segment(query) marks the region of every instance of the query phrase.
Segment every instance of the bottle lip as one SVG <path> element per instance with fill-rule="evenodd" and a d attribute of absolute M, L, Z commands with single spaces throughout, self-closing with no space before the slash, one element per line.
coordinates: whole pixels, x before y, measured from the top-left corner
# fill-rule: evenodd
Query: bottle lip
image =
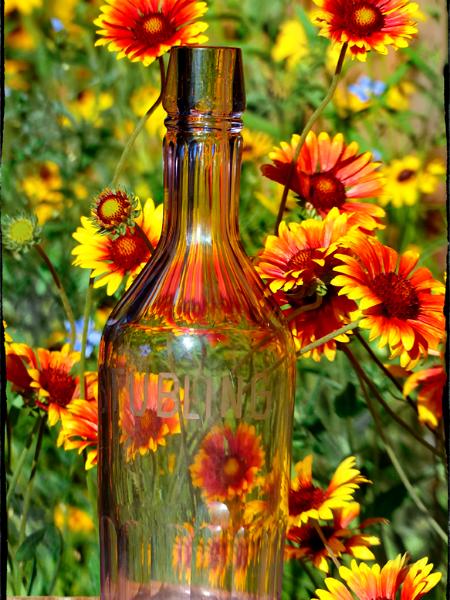
<path fill-rule="evenodd" d="M 227 50 L 232 50 L 242 52 L 242 48 L 235 46 L 230 46 L 210 45 L 179 45 L 181 46 L 176 46 L 171 49 L 171 52 L 175 52 L 179 50 L 189 48 L 190 50 L 203 49 Z"/>

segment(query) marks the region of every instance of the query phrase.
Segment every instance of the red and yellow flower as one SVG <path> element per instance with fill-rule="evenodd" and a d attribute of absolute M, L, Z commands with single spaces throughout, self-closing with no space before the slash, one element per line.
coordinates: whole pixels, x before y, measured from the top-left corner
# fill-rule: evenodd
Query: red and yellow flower
<path fill-rule="evenodd" d="M 399 356 L 401 367 L 412 366 L 431 349 L 435 350 L 444 336 L 444 286 L 433 278 L 431 272 L 426 268 L 416 268 L 420 256 L 414 252 L 406 252 L 400 255 L 394 250 L 373 239 L 356 235 L 354 255 L 340 254 L 336 256 L 345 264 L 336 266 L 335 271 L 340 274 L 334 278 L 331 283 L 341 287 L 339 294 L 344 295 L 353 300 L 359 300 L 359 307 L 364 318 L 359 326 L 370 330 L 370 341 L 379 338 L 379 348 L 389 344 L 392 358 Z"/>
<path fill-rule="evenodd" d="M 255 427 L 241 422 L 235 432 L 228 426 L 215 426 L 205 437 L 190 469 L 193 485 L 201 488 L 203 494 L 207 501 L 225 501 L 237 497 L 241 497 L 250 492 L 256 482 L 256 476 L 264 461 L 264 452 L 261 446 L 261 437 L 256 435 Z"/>
<path fill-rule="evenodd" d="M 12 390 L 25 397 L 30 397 L 35 392 L 35 388 L 31 386 L 33 380 L 28 371 L 29 368 L 37 368 L 37 358 L 32 348 L 25 344 L 19 343 L 7 343 L 5 347 L 6 355 L 6 378 L 12 385 Z"/>
<path fill-rule="evenodd" d="M 121 429 L 120 443 L 123 443 L 127 461 L 134 460 L 138 454 L 144 455 L 151 451 L 156 452 L 159 446 L 165 446 L 167 436 L 180 433 L 180 422 L 174 401 L 169 397 L 165 397 L 160 407 L 162 411 L 169 416 L 158 416 L 158 374 L 145 374 L 135 373 L 131 387 L 122 389 L 119 397 L 120 409 L 119 425 Z M 163 392 L 170 392 L 171 381 L 165 380 Z"/>
<path fill-rule="evenodd" d="M 309 132 L 296 164 L 296 168 L 289 187 L 308 206 L 313 207 L 320 216 L 325 217 L 334 206 L 351 217 L 349 222 L 368 232 L 383 227 L 380 220 L 386 215 L 382 207 L 361 200 L 379 196 L 383 189 L 383 179 L 379 169 L 380 164 L 373 161 L 371 153 L 358 153 L 359 148 L 356 142 L 346 145 L 343 135 L 339 133 L 332 138 L 324 131 L 317 136 L 314 132 Z M 293 135 L 290 144 L 284 142 L 269 155 L 274 164 L 261 166 L 263 175 L 281 184 L 286 184 L 299 139 L 299 135 Z"/>
<path fill-rule="evenodd" d="M 97 464 L 98 454 L 98 401 L 97 372 L 85 373 L 86 390 L 87 390 L 85 399 L 76 398 L 70 402 L 65 412 L 61 414 L 61 429 L 58 437 L 57 444 L 59 446 L 63 445 L 64 450 L 78 449 L 79 454 L 88 447 L 89 449 L 85 465 L 86 470 L 92 468 Z"/>
<path fill-rule="evenodd" d="M 333 521 L 322 526 L 316 522 L 304 524 L 299 527 L 295 526 L 288 529 L 287 536 L 288 544 L 285 548 L 286 559 L 308 560 L 312 562 L 314 566 L 325 573 L 329 573 L 329 562 L 332 556 L 337 557 L 347 554 L 363 560 L 375 560 L 374 554 L 370 551 L 370 546 L 379 545 L 380 541 L 378 537 L 364 534 L 361 530 L 368 525 L 379 520 L 373 519 L 362 523 L 355 529 L 349 529 L 350 523 L 359 516 L 360 504 L 353 502 L 344 508 L 333 509 Z"/>
<path fill-rule="evenodd" d="M 395 559 L 387 562 L 382 568 L 377 564 L 370 567 L 363 563 L 358 564 L 353 560 L 350 567 L 340 566 L 339 575 L 345 582 L 347 586 L 337 579 L 331 578 L 324 579 L 328 590 L 316 590 L 316 600 L 406 600 L 419 600 L 433 588 L 441 580 L 441 572 L 431 573 L 433 565 L 428 563 L 428 559 L 424 558 L 407 567 L 406 556 L 398 555 Z M 400 597 L 396 594 L 401 590 Z"/>
<path fill-rule="evenodd" d="M 345 508 L 353 501 L 353 495 L 361 484 L 370 482 L 355 467 L 355 457 L 348 457 L 337 468 L 327 488 L 317 486 L 313 483 L 312 474 L 312 455 L 308 455 L 305 459 L 295 465 L 296 477 L 292 480 L 289 492 L 289 527 L 300 527 L 311 519 L 328 521 L 333 519 L 332 509 Z"/>
<path fill-rule="evenodd" d="M 357 306 L 354 301 L 338 295 L 339 289 L 333 285 L 332 280 L 335 275 L 334 268 L 340 262 L 335 256 L 348 246 L 347 235 L 352 229 L 349 214 L 340 214 L 338 208 L 333 208 L 323 220 L 308 219 L 300 223 L 280 224 L 278 236 L 268 236 L 265 247 L 257 259 L 256 267 L 259 274 L 268 284 L 278 303 L 284 310 L 285 316 L 289 323 L 298 350 L 354 321 L 356 317 Z M 350 338 L 347 334 L 342 334 L 304 354 L 305 358 L 310 356 L 318 362 L 324 353 L 329 360 L 334 360 L 337 342 L 348 342 Z"/>
<path fill-rule="evenodd" d="M 95 199 L 91 210 L 93 223 L 98 227 L 101 233 L 108 232 L 116 233 L 116 236 L 125 235 L 127 227 L 133 227 L 136 219 L 140 211 L 139 202 L 137 198 L 128 194 L 123 189 L 112 190 L 106 187 Z"/>
<path fill-rule="evenodd" d="M 149 260 L 150 252 L 144 234 L 153 248 L 157 245 L 162 227 L 162 204 L 155 208 L 153 201 L 148 198 L 141 213 L 135 220 L 140 229 L 126 229 L 126 233 L 115 239 L 100 234 L 98 230 L 87 217 L 81 217 L 82 226 L 77 228 L 72 237 L 80 243 L 71 251 L 76 257 L 72 264 L 92 270 L 91 277 L 95 278 L 94 287 L 107 286 L 106 294 L 113 295 L 127 276 L 126 289 L 130 286 L 133 280 Z"/>
<path fill-rule="evenodd" d="M 203 33 L 208 27 L 207 23 L 196 20 L 205 14 L 207 10 L 206 2 L 190 0 L 107 0 L 107 4 L 101 7 L 101 14 L 93 23 L 99 27 L 97 34 L 101 37 L 96 41 L 96 45 L 107 45 L 109 51 L 118 52 L 117 59 L 128 57 L 132 62 L 140 61 L 147 67 L 157 58 L 163 55 L 172 47 L 182 45 L 203 44 L 209 39 Z"/>
<path fill-rule="evenodd" d="M 60 351 L 51 351 L 39 347 L 36 352 L 38 361 L 35 367 L 27 370 L 32 379 L 29 387 L 37 389 L 38 398 L 35 403 L 48 413 L 49 426 L 53 426 L 67 410 L 69 403 L 79 396 L 79 377 L 71 373 L 73 367 L 79 360 L 80 352 L 71 352 L 67 343 Z"/>
<path fill-rule="evenodd" d="M 417 28 L 413 16 L 418 8 L 417 4 L 408 0 L 313 0 L 320 7 L 313 16 L 313 22 L 320 27 L 319 35 L 323 36 L 338 44 L 346 43 L 353 57 L 365 62 L 367 53 L 372 50 L 387 55 L 387 46 L 392 46 L 396 49 L 407 47 L 410 41 L 417 32 Z"/>
<path fill-rule="evenodd" d="M 410 395 L 412 391 L 418 388 L 417 404 L 420 423 L 436 428 L 442 418 L 443 395 L 447 377 L 444 367 L 440 365 L 418 371 L 409 376 L 404 385 L 403 392 L 405 396 Z"/>

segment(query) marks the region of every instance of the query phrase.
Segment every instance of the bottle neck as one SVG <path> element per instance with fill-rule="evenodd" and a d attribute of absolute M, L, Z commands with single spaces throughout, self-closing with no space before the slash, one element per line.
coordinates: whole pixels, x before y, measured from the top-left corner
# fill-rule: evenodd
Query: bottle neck
<path fill-rule="evenodd" d="M 242 142 L 241 134 L 242 124 L 240 118 L 222 118 L 190 115 L 182 118 L 170 117 L 166 120 L 167 132 L 164 143 L 164 180 L 165 198 L 162 242 L 165 247 L 174 243 L 187 249 L 193 245 L 228 245 L 238 240 L 238 211 Z"/>

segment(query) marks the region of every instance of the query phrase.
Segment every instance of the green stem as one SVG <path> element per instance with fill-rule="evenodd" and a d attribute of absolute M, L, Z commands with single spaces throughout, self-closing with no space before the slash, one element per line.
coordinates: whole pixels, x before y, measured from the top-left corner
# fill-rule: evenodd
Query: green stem
<path fill-rule="evenodd" d="M 90 277 L 86 294 L 84 311 L 83 316 L 83 324 L 79 370 L 79 390 L 80 398 L 85 399 L 85 372 L 86 350 L 90 315 L 92 304 L 92 293 L 94 280 Z"/>
<path fill-rule="evenodd" d="M 39 425 L 39 419 L 36 419 L 32 430 L 28 437 L 28 440 L 25 446 L 20 455 L 14 472 L 10 483 L 8 489 L 6 500 L 7 506 L 9 506 L 9 503 L 13 494 L 27 456 L 29 450 L 33 443 L 35 434 L 38 429 Z"/>
<path fill-rule="evenodd" d="M 342 47 L 335 71 L 328 92 L 325 97 L 306 123 L 294 152 L 281 200 L 276 222 L 273 234 L 277 235 L 279 226 L 283 217 L 286 206 L 290 185 L 296 169 L 299 156 L 308 134 L 324 110 L 331 100 L 335 92 L 341 77 L 342 68 L 347 50 L 347 43 L 344 43 Z"/>
<path fill-rule="evenodd" d="M 359 319 L 356 321 L 346 325 L 341 328 L 330 333 L 323 337 L 318 339 L 301 349 L 297 354 L 302 355 L 332 340 L 340 335 L 342 335 L 358 327 L 358 325 L 361 319 Z"/>
<path fill-rule="evenodd" d="M 39 427 L 37 441 L 33 460 L 29 479 L 25 493 L 22 516 L 20 525 L 18 546 L 20 546 L 24 540 L 25 536 L 25 532 L 29 507 L 30 505 L 33 483 L 37 468 L 37 464 L 42 444 L 43 436 L 46 424 L 46 415 L 41 415 L 39 418 Z"/>
<path fill-rule="evenodd" d="M 429 521 L 430 525 L 443 541 L 447 543 L 447 536 L 445 532 L 428 511 L 426 507 L 418 495 L 398 459 L 384 432 L 383 425 L 369 395 L 364 381 L 357 372 L 361 387 L 367 403 L 368 408 L 372 416 L 378 434 L 382 440 L 386 451 L 397 473 L 408 492 L 411 498 L 421 512 L 426 516 Z M 354 357 L 347 354 L 353 367 Z"/>
<path fill-rule="evenodd" d="M 377 400 L 391 417 L 394 420 L 417 441 L 435 455 L 439 457 L 439 451 L 425 440 L 411 428 L 409 424 L 407 423 L 392 410 L 382 397 L 376 387 L 359 364 L 349 348 L 342 346 L 343 350 L 349 359 L 360 380 L 362 379 L 373 394 Z"/>
<path fill-rule="evenodd" d="M 163 95 L 165 90 L 166 78 L 164 62 L 163 58 L 159 57 L 159 62 L 161 82 L 161 91 L 156 101 L 147 111 L 140 120 L 130 137 L 123 151 L 115 170 L 111 185 L 113 189 L 117 186 L 119 179 L 128 156 L 137 138 L 144 128 L 149 117 L 151 116 L 162 101 Z"/>
<path fill-rule="evenodd" d="M 337 558 L 332 549 L 328 543 L 324 535 L 319 523 L 317 521 L 313 520 L 313 524 L 322 542 L 334 564 L 339 571 L 340 566 L 341 566 Z"/>
<path fill-rule="evenodd" d="M 75 321 L 74 317 L 67 295 L 59 277 L 54 267 L 44 249 L 40 244 L 36 244 L 34 247 L 46 265 L 49 269 L 57 288 L 65 312 L 70 325 L 70 348 L 72 349 L 75 343 L 76 334 Z"/>

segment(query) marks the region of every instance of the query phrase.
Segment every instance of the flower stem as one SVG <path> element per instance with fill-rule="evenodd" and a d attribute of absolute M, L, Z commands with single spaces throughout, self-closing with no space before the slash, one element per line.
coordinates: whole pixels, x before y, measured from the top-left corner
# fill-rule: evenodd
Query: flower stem
<path fill-rule="evenodd" d="M 328 543 L 318 522 L 317 521 L 313 521 L 314 527 L 316 530 L 329 555 L 337 569 L 339 569 L 341 565 L 340 564 L 335 554 L 332 549 Z"/>
<path fill-rule="evenodd" d="M 94 281 L 89 275 L 89 281 L 86 294 L 84 311 L 83 316 L 83 325 L 80 356 L 79 371 L 79 393 L 81 399 L 85 399 L 85 372 L 86 350 L 90 315 L 92 304 L 92 294 Z"/>
<path fill-rule="evenodd" d="M 40 244 L 36 244 L 34 247 L 48 268 L 52 276 L 55 283 L 64 309 L 70 325 L 70 348 L 72 349 L 75 343 L 76 332 L 74 315 L 73 314 L 67 295 L 59 277 L 53 265 L 45 251 Z"/>
<path fill-rule="evenodd" d="M 302 148 L 306 140 L 308 134 L 324 110 L 331 100 L 335 92 L 341 77 L 342 68 L 347 50 L 347 43 L 344 43 L 342 47 L 334 74 L 328 92 L 325 97 L 306 123 L 294 152 L 281 200 L 276 222 L 273 234 L 277 235 L 279 226 L 283 217 L 291 182 L 297 166 L 297 162 Z"/>
<path fill-rule="evenodd" d="M 33 483 L 37 468 L 37 464 L 42 444 L 43 436 L 46 424 L 46 415 L 41 415 L 38 420 L 39 422 L 39 427 L 36 445 L 29 479 L 26 489 L 25 494 L 19 533 L 19 537 L 18 546 L 20 546 L 24 540 L 28 514 L 31 498 Z"/>
<path fill-rule="evenodd" d="M 16 485 L 21 473 L 24 464 L 29 450 L 34 440 L 34 436 L 39 427 L 39 419 L 36 419 L 33 428 L 31 432 L 28 436 L 27 442 L 20 455 L 16 466 L 10 483 L 8 489 L 6 501 L 8 507 L 11 498 L 15 490 Z"/>
<path fill-rule="evenodd" d="M 134 226 L 137 232 L 143 240 L 145 242 L 146 246 L 149 251 L 151 257 L 153 255 L 154 249 L 149 239 L 142 228 L 136 223 L 135 222 Z"/>
<path fill-rule="evenodd" d="M 346 325 L 339 329 L 334 331 L 319 339 L 309 344 L 300 350 L 297 354 L 302 355 L 332 340 L 337 337 L 346 333 L 358 327 L 358 325 L 361 319 Z"/>
<path fill-rule="evenodd" d="M 349 348 L 343 345 L 342 344 L 342 349 L 347 356 L 353 367 L 360 381 L 364 381 L 368 388 L 373 394 L 377 400 L 391 417 L 394 420 L 417 441 L 435 455 L 438 456 L 439 454 L 437 449 L 425 440 L 411 428 L 409 424 L 407 423 L 392 410 L 382 397 L 376 387 L 364 371 Z"/>
<path fill-rule="evenodd" d="M 421 512 L 426 516 L 429 521 L 430 525 L 442 540 L 447 543 L 447 536 L 445 532 L 437 522 L 430 514 L 415 490 L 413 484 L 411 483 L 386 436 L 379 416 L 374 407 L 367 391 L 365 382 L 360 378 L 360 383 L 370 412 L 374 421 L 377 432 L 382 440 L 388 455 L 396 471 L 414 503 Z"/>
<path fill-rule="evenodd" d="M 166 76 L 163 57 L 159 57 L 159 62 L 161 82 L 161 90 L 159 95 L 155 102 L 140 119 L 135 129 L 131 135 L 123 151 L 115 170 L 111 185 L 114 189 L 117 185 L 127 158 L 137 138 L 141 132 L 143 130 L 148 119 L 153 113 L 162 101 L 163 95 L 165 90 Z"/>

